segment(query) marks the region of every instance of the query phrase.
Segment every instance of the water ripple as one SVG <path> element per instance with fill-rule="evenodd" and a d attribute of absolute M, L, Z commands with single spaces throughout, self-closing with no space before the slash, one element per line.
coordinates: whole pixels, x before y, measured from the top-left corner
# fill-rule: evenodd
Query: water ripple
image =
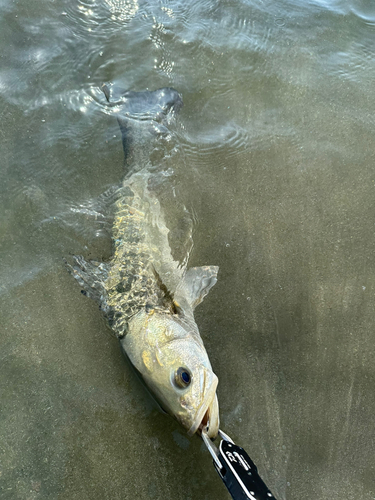
<path fill-rule="evenodd" d="M 363 20 L 370 25 L 375 26 L 375 7 L 374 3 L 369 1 L 359 0 L 352 5 L 350 9 L 354 14 Z"/>
<path fill-rule="evenodd" d="M 366 22 L 366 23 L 373 24 L 375 23 L 375 5 L 373 1 L 369 0 L 325 0 L 313 0 L 313 4 L 314 3 L 325 8 L 326 9 L 338 14 L 338 13 L 346 15 L 351 12 Z"/>
<path fill-rule="evenodd" d="M 212 130 L 205 135 L 199 134 L 199 140 L 195 137 L 186 133 L 181 141 L 182 148 L 187 159 L 193 157 L 204 163 L 206 156 L 211 155 L 216 152 L 223 152 L 218 157 L 227 158 L 240 154 L 250 146 L 249 136 L 247 131 L 233 123 L 227 123 L 225 126 Z"/>
<path fill-rule="evenodd" d="M 189 3 L 185 11 L 180 10 L 178 19 L 182 24 L 181 34 L 182 42 L 186 44 L 198 44 L 216 50 L 239 50 L 243 49 L 247 50 L 261 50 L 272 51 L 272 44 L 270 44 L 270 37 L 272 30 L 276 28 L 273 24 L 261 23 L 256 13 L 256 5 L 250 5 L 246 2 L 241 2 L 234 4 L 225 3 L 219 4 L 211 2 L 197 2 L 192 5 Z"/>

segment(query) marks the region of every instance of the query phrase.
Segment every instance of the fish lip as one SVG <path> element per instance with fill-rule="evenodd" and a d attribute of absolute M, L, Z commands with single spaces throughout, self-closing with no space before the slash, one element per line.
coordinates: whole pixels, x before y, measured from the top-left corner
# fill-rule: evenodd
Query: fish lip
<path fill-rule="evenodd" d="M 215 375 L 215 378 L 212 383 L 209 390 L 204 399 L 202 404 L 198 410 L 195 417 L 194 421 L 187 433 L 190 437 L 197 431 L 201 424 L 207 412 L 214 403 L 216 394 L 216 390 L 218 383 L 218 379 Z"/>

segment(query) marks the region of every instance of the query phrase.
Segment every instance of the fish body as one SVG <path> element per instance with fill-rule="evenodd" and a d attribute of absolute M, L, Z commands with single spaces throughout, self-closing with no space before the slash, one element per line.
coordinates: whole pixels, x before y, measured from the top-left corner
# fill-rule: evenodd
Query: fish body
<path fill-rule="evenodd" d="M 108 262 L 87 261 L 82 257 L 75 257 L 76 264 L 70 268 L 87 295 L 98 302 L 131 362 L 163 409 L 177 419 L 186 429 L 191 436 L 203 425 L 208 426 L 209 437 L 216 437 L 219 426 L 219 412 L 216 391 L 218 380 L 213 371 L 194 317 L 194 310 L 217 280 L 218 266 L 191 268 L 174 260 L 168 240 L 168 230 L 158 198 L 151 188 L 153 175 L 147 165 L 139 164 L 140 154 L 135 152 L 135 146 L 140 147 L 140 140 L 136 134 L 135 117 L 147 115 L 146 108 L 151 108 L 148 126 L 155 130 L 155 123 L 163 126 L 172 113 L 182 105 L 181 97 L 174 89 L 161 89 L 155 92 L 121 93 L 116 104 L 121 111 L 117 117 L 122 131 L 127 173 L 122 185 L 117 189 L 112 232 L 113 254 Z M 111 104 L 109 93 L 105 95 Z"/>

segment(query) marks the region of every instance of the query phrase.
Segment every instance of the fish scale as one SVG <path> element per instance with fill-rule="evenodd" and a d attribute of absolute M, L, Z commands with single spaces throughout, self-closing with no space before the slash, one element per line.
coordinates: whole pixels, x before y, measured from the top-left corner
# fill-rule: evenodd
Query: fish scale
<path fill-rule="evenodd" d="M 112 328 L 118 336 L 122 336 L 126 330 L 128 320 L 138 312 L 146 307 L 152 308 L 161 307 L 163 297 L 153 269 L 153 262 L 156 266 L 155 253 L 161 255 L 155 246 L 151 247 L 152 254 L 147 239 L 147 228 L 149 221 L 147 214 L 149 207 L 149 203 L 140 197 L 138 193 L 134 191 L 133 196 L 126 196 L 116 201 L 116 214 L 113 229 L 114 253 L 110 261 L 108 276 L 104 284 L 108 297 L 106 303 L 114 314 Z M 148 180 L 144 179 L 144 185 Z"/>

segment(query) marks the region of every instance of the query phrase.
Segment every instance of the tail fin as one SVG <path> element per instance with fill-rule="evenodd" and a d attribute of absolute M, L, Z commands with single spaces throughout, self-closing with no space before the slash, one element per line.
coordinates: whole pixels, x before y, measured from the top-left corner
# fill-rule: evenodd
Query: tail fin
<path fill-rule="evenodd" d="M 139 92 L 123 90 L 115 86 L 111 87 L 102 84 L 102 90 L 107 100 L 109 106 L 118 108 L 117 119 L 121 130 L 126 169 L 128 174 L 132 173 L 139 170 L 148 164 L 151 150 L 155 137 L 167 131 L 166 126 L 175 113 L 179 111 L 183 105 L 182 97 L 175 89 L 167 87 L 152 91 L 145 91 Z"/>

